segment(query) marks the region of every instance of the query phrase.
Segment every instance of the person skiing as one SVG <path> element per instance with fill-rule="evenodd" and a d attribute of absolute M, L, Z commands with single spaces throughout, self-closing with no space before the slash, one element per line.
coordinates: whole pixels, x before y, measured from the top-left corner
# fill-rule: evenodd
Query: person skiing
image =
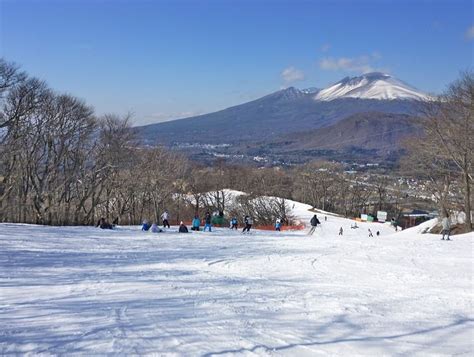
<path fill-rule="evenodd" d="M 343 234 L 343 229 L 341 226 L 339 230 L 339 235 L 342 236 Z"/>
<path fill-rule="evenodd" d="M 147 220 L 144 220 L 142 224 L 142 226 L 141 230 L 143 231 L 147 231 L 149 230 L 151 226 L 148 222 Z"/>
<path fill-rule="evenodd" d="M 276 219 L 275 228 L 276 231 L 281 231 L 281 221 L 278 217 L 278 219 Z"/>
<path fill-rule="evenodd" d="M 200 219 L 198 215 L 195 215 L 192 221 L 192 225 L 191 230 L 195 231 L 199 231 L 200 229 L 200 223 L 201 223 Z"/>
<path fill-rule="evenodd" d="M 249 234 L 252 224 L 253 224 L 253 220 L 250 216 L 246 215 L 244 219 L 245 226 L 242 232 L 243 233 L 248 232 Z"/>
<path fill-rule="evenodd" d="M 447 237 L 446 240 L 451 240 L 450 237 L 450 228 L 451 230 L 450 224 L 450 220 L 448 215 L 446 214 L 441 223 L 442 223 L 442 240 L 445 240 L 445 236 Z"/>
<path fill-rule="evenodd" d="M 379 237 L 380 235 L 380 231 L 376 231 L 376 236 Z"/>
<path fill-rule="evenodd" d="M 186 226 L 182 220 L 180 223 L 179 229 L 179 233 L 187 233 L 189 232 L 187 227 Z"/>
<path fill-rule="evenodd" d="M 170 228 L 170 225 L 168 219 L 169 221 L 169 214 L 167 210 L 165 210 L 161 216 L 161 218 L 163 222 L 163 226 L 164 228 L 166 227 Z"/>
<path fill-rule="evenodd" d="M 211 214 L 208 212 L 206 212 L 205 217 L 204 219 L 205 223 L 203 230 L 204 233 L 208 227 L 210 233 L 211 231 Z"/>
<path fill-rule="evenodd" d="M 368 229 L 369 237 L 373 237 L 373 235 L 371 229 L 370 228 Z"/>
<path fill-rule="evenodd" d="M 316 213 L 311 219 L 310 221 L 311 227 L 310 231 L 309 231 L 308 235 L 312 235 L 314 232 L 318 224 L 320 224 L 319 218 L 318 220 Z"/>
<path fill-rule="evenodd" d="M 230 228 L 232 229 L 236 229 L 237 231 L 238 227 L 238 222 L 236 217 L 233 217 L 230 222 L 231 224 Z"/>

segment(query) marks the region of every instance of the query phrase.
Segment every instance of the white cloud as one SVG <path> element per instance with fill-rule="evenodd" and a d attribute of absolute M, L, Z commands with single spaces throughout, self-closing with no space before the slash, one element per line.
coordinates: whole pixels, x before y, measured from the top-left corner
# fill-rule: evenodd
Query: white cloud
<path fill-rule="evenodd" d="M 373 63 L 381 58 L 381 55 L 376 52 L 369 56 L 362 56 L 354 58 L 343 57 L 337 58 L 327 57 L 319 61 L 319 65 L 321 69 L 325 70 L 364 73 L 372 72 L 376 70 L 374 67 Z"/>
<path fill-rule="evenodd" d="M 286 68 L 282 71 L 280 75 L 282 79 L 285 83 L 289 83 L 304 80 L 305 78 L 304 72 L 292 66 Z"/>
<path fill-rule="evenodd" d="M 465 35 L 468 40 L 473 40 L 474 38 L 474 25 L 470 26 L 467 30 Z"/>

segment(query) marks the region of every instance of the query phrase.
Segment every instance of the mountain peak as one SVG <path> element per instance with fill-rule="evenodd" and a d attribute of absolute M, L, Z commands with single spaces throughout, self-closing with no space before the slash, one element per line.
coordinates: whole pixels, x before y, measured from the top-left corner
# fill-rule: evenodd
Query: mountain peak
<path fill-rule="evenodd" d="M 412 100 L 425 101 L 431 99 L 428 95 L 424 93 L 388 74 L 380 72 L 372 72 L 354 77 L 345 77 L 340 81 L 320 91 L 314 98 L 315 100 L 326 101 L 342 98 L 355 98 L 368 99 L 391 100 L 399 99 L 406 100 Z"/>
<path fill-rule="evenodd" d="M 285 88 L 270 94 L 264 97 L 260 98 L 261 99 L 269 99 L 269 98 L 281 100 L 291 100 L 304 96 L 304 92 L 303 92 L 296 88 L 292 86 L 291 87 Z"/>

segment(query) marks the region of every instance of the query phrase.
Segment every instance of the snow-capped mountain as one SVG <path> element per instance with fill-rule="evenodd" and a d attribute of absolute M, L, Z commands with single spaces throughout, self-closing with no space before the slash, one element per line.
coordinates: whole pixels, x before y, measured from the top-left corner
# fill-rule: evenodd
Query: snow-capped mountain
<path fill-rule="evenodd" d="M 306 94 L 316 94 L 322 89 L 314 87 L 308 87 L 310 88 L 301 89 L 301 93 L 302 92 Z"/>
<path fill-rule="evenodd" d="M 242 155 L 245 151 L 252 157 L 278 153 L 285 161 L 300 162 L 312 160 L 314 155 L 329 155 L 328 158 L 366 158 L 369 149 L 373 151 L 368 155 L 373 157 L 377 151 L 395 161 L 398 146 L 403 134 L 414 132 L 411 122 L 420 112 L 421 108 L 420 102 L 431 98 L 390 75 L 379 73 L 371 73 L 353 78 L 346 78 L 335 84 L 320 91 L 316 88 L 299 89 L 292 87 L 280 90 L 249 102 L 237 105 L 215 112 L 187 118 L 139 127 L 138 132 L 144 144 L 149 145 L 159 144 L 175 148 L 190 148 L 189 143 L 197 144 L 204 148 L 225 143 L 227 149 L 218 153 L 228 155 Z M 202 150 L 188 150 L 194 159 L 211 161 L 215 159 L 207 148 Z M 391 147 L 390 152 L 365 139 L 375 132 L 384 137 L 384 147 Z M 404 127 L 404 132 L 397 131 L 392 135 L 385 134 L 390 125 Z M 323 147 L 328 148 L 330 143 L 330 151 L 313 151 Z M 350 146 L 339 145 L 341 141 L 350 143 Z"/>
<path fill-rule="evenodd" d="M 431 97 L 390 75 L 378 72 L 372 72 L 356 77 L 347 77 L 331 86 L 320 91 L 313 98 L 319 101 L 330 101 L 335 99 L 346 98 L 376 99 L 381 100 L 414 100 L 423 101 L 430 100 Z"/>

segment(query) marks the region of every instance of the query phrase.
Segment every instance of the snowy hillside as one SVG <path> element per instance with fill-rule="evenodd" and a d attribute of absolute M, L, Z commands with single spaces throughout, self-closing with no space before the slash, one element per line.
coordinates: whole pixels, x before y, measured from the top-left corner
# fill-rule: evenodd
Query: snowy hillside
<path fill-rule="evenodd" d="M 102 230 L 91 227 L 52 227 L 0 223 L 0 308 L 2 324 L 0 331 L 0 354 L 63 355 L 141 355 L 145 354 L 199 356 L 228 355 L 282 355 L 286 356 L 345 355 L 473 355 L 472 264 L 473 235 L 455 236 L 452 242 L 441 241 L 439 235 L 419 234 L 417 228 L 396 233 L 389 226 L 373 223 L 359 223 L 360 229 L 350 229 L 352 221 L 325 213 L 317 213 L 323 224 L 312 237 L 303 232 L 253 232 L 249 236 L 223 228 L 210 232 L 176 233 L 177 226 L 159 234 L 141 232 L 139 227 L 120 227 L 114 230 Z M 309 206 L 296 202 L 289 202 L 297 216 L 304 222 L 310 218 Z M 380 237 L 368 238 L 368 228 L 381 233 Z M 337 236 L 340 226 L 344 231 L 343 236 Z"/>
<path fill-rule="evenodd" d="M 347 77 L 338 82 L 333 85 L 318 92 L 314 98 L 321 101 L 330 101 L 335 99 L 346 98 L 375 99 L 384 100 L 405 99 L 425 101 L 430 99 L 430 97 L 405 83 L 387 74 L 376 72 L 371 72 L 358 77 Z"/>

